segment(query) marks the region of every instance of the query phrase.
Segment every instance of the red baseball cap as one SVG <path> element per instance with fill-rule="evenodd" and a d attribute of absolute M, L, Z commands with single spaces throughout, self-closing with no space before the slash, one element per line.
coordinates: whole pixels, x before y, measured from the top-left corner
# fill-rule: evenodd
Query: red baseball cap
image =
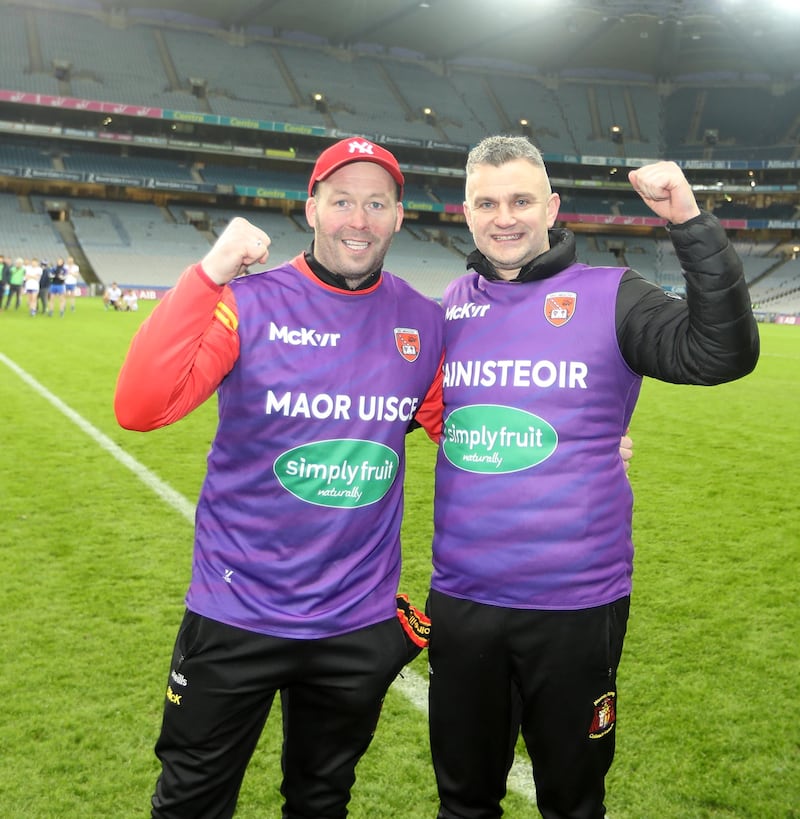
<path fill-rule="evenodd" d="M 393 178 L 400 187 L 402 196 L 402 188 L 404 184 L 404 177 L 401 171 L 397 160 L 391 152 L 364 138 L 358 137 L 351 137 L 340 141 L 329 147 L 321 153 L 316 162 L 309 183 L 308 190 L 309 196 L 313 195 L 313 189 L 317 182 L 324 180 L 337 170 L 347 164 L 361 161 L 374 163 L 385 169 Z"/>

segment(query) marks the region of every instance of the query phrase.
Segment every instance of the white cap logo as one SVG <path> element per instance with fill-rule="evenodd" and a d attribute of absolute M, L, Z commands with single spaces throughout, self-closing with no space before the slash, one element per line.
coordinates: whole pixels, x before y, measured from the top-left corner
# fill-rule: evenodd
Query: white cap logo
<path fill-rule="evenodd" d="M 370 142 L 355 140 L 348 144 L 349 153 L 353 154 L 355 153 L 373 155 L 373 146 Z"/>

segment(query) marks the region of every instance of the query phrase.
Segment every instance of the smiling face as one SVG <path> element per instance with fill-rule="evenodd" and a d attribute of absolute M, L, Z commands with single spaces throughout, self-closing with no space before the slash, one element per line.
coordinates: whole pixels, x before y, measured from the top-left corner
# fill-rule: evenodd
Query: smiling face
<path fill-rule="evenodd" d="M 306 201 L 306 218 L 315 231 L 314 255 L 319 262 L 331 272 L 345 278 L 349 288 L 354 289 L 374 271 L 381 268 L 394 234 L 401 228 L 403 208 L 397 197 L 397 185 L 389 173 L 373 162 L 353 162 L 344 166 L 316 185 L 315 194 Z"/>
<path fill-rule="evenodd" d="M 484 163 L 476 165 L 467 176 L 466 187 L 465 216 L 477 247 L 493 265 L 502 279 L 513 280 L 527 263 L 549 249 L 548 230 L 555 222 L 560 202 L 558 195 L 551 192 L 546 171 L 525 159 L 514 159 L 498 166 Z"/>

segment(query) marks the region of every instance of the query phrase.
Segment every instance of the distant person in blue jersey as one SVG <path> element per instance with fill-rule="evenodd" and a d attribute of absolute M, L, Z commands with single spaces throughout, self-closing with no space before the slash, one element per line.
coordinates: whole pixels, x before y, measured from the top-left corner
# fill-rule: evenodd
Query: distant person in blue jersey
<path fill-rule="evenodd" d="M 54 310 L 54 303 L 58 300 L 59 313 L 60 317 L 64 316 L 66 308 L 66 284 L 67 270 L 63 257 L 58 257 L 55 264 L 49 269 L 50 277 L 50 282 L 47 311 L 49 316 L 53 316 Z"/>
<path fill-rule="evenodd" d="M 577 263 L 575 237 L 570 230 L 555 227 L 559 206 L 539 151 L 523 137 L 490 137 L 472 148 L 467 163 L 465 214 L 477 248 L 468 259 L 469 274 L 451 283 L 444 294 L 446 355 L 442 383 L 444 426 L 436 468 L 434 566 L 428 610 L 433 626 L 429 649 L 431 746 L 440 799 L 439 819 L 493 819 L 499 816 L 518 722 L 532 761 L 539 810 L 546 819 L 604 819 L 605 777 L 614 757 L 618 669 L 629 611 L 633 550 L 631 539 L 632 492 L 617 454 L 619 439 L 631 419 L 643 375 L 676 383 L 712 385 L 742 377 L 755 367 L 759 350 L 758 334 L 740 261 L 715 216 L 701 211 L 679 166 L 662 161 L 629 172 L 630 183 L 657 216 L 664 218 L 686 280 L 687 300 L 676 299 L 625 267 L 590 267 Z"/>
<path fill-rule="evenodd" d="M 166 819 L 233 816 L 242 779 L 276 695 L 280 692 L 284 735 L 281 788 L 284 819 L 337 819 L 346 815 L 356 765 L 370 744 L 389 683 L 427 640 L 425 618 L 398 595 L 405 435 L 422 410 L 441 365 L 444 322 L 440 306 L 383 269 L 384 257 L 403 218 L 401 170 L 393 154 L 365 139 L 351 138 L 334 144 L 320 155 L 312 172 L 305 215 L 315 234 L 312 249 L 269 271 L 241 276 L 250 265 L 266 263 L 270 238 L 248 220 L 234 218 L 202 261 L 189 267 L 137 332 L 120 374 L 115 397 L 115 411 L 122 426 L 144 431 L 177 421 L 218 392 L 219 422 L 197 508 L 192 577 L 167 681 L 163 725 L 155 750 L 162 767 L 152 800 L 152 817 Z"/>

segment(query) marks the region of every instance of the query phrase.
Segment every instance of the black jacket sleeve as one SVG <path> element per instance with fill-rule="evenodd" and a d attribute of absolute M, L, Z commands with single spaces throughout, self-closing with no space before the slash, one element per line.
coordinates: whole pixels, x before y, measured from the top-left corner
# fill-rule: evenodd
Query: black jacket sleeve
<path fill-rule="evenodd" d="M 686 300 L 667 293 L 632 270 L 626 271 L 621 281 L 616 302 L 616 326 L 620 349 L 628 365 L 638 374 L 673 383 L 709 385 L 732 381 L 754 370 L 759 354 L 759 338 L 741 262 L 719 222 L 713 215 L 704 212 L 699 216 L 681 225 L 669 225 L 668 229 L 686 280 Z"/>

